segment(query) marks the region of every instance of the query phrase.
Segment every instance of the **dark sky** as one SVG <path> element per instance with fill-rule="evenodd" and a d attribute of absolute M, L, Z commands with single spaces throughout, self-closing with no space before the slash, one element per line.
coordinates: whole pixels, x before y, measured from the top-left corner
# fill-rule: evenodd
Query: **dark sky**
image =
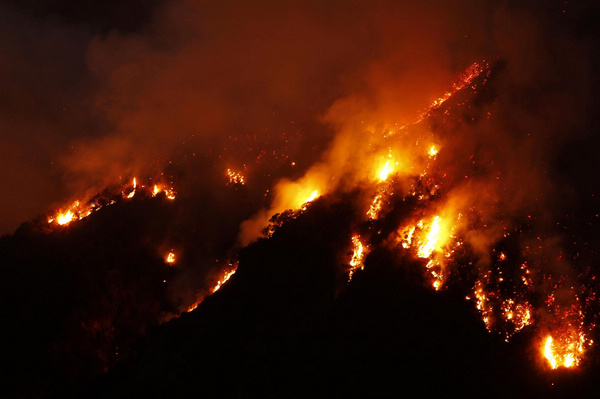
<path fill-rule="evenodd" d="M 203 2 L 117 1 L 81 3 L 68 1 L 1 1 L 0 6 L 1 75 L 0 147 L 4 188 L 0 197 L 0 233 L 10 233 L 21 223 L 69 200 L 138 174 L 159 174 L 164 163 L 190 153 L 206 153 L 208 149 L 229 147 L 229 157 L 246 164 L 242 149 L 295 133 L 303 138 L 301 142 L 291 142 L 288 152 L 307 167 L 315 157 L 313 145 L 328 142 L 337 128 L 353 118 L 386 123 L 408 121 L 472 62 L 499 57 L 507 62 L 505 112 L 514 116 L 492 136 L 544 131 L 530 145 L 553 151 L 567 139 L 585 137 L 594 103 L 592 89 L 596 33 L 590 20 L 596 10 L 584 3 L 553 1 L 542 6 L 534 2 L 484 2 L 476 1 L 402 2 Z M 221 144 L 232 137 L 240 138 L 241 142 Z"/>

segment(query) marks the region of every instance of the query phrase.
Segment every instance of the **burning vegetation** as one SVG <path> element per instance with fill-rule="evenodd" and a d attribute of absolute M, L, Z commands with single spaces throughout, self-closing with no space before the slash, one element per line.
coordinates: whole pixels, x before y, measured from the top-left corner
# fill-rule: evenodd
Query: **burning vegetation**
<path fill-rule="evenodd" d="M 97 376 L 135 353 L 136 343 L 156 328 L 159 333 L 191 324 L 205 340 L 212 326 L 223 326 L 224 336 L 238 330 L 244 345 L 222 345 L 249 356 L 244 362 L 230 354 L 209 364 L 250 364 L 267 340 L 282 338 L 271 317 L 281 313 L 281 331 L 293 331 L 273 347 L 265 345 L 273 353 L 327 336 L 306 359 L 331 349 L 339 328 L 354 317 L 377 323 L 364 309 L 388 306 L 363 302 L 360 293 L 395 292 L 390 285 L 404 278 L 416 287 L 398 295 L 409 304 L 412 295 L 441 307 L 430 325 L 444 325 L 445 303 L 457 297 L 485 337 L 492 335 L 509 348 L 520 347 L 521 359 L 533 352 L 540 362 L 530 362 L 550 379 L 574 375 L 597 363 L 598 283 L 598 197 L 590 170 L 596 170 L 598 139 L 588 133 L 596 124 L 596 56 L 591 57 L 590 33 L 568 12 L 575 7 L 564 2 L 531 20 L 543 8 L 530 2 L 500 6 L 482 4 L 426 6 L 411 2 L 345 5 L 346 13 L 309 3 L 231 7 L 192 1 L 166 5 L 144 32 L 111 31 L 81 40 L 87 47 L 60 83 L 45 82 L 62 95 L 52 97 L 7 63 L 5 77 L 19 76 L 2 113 L 10 134 L 0 139 L 1 155 L 12 164 L 37 161 L 52 171 L 34 174 L 39 184 L 50 173 L 63 179 L 51 198 L 71 199 L 0 240 L 7 263 L 3 289 L 15 294 L 5 301 L 11 320 L 23 321 L 28 334 L 8 333 L 7 358 L 15 360 L 30 342 L 41 342 L 30 354 L 41 353 L 40 396 L 52 388 L 59 373 L 63 385 Z M 69 27 L 49 35 L 44 27 L 23 52 L 44 60 L 50 47 L 54 55 L 69 52 L 55 42 L 73 36 Z M 38 134 L 37 147 L 54 141 L 70 145 L 45 156 L 36 147 L 12 154 L 20 133 L 31 129 Z M 25 108 L 39 100 L 44 109 L 37 120 L 24 122 Z M 89 133 L 55 140 L 58 125 Z M 359 348 L 368 328 L 341 334 Z M 387 322 L 410 328 L 411 314 L 389 315 Z M 271 371 L 264 365 L 242 375 L 246 382 Z M 63 89 L 71 84 L 72 71 L 82 71 L 81 88 Z M 38 375 L 23 359 L 19 364 L 22 375 Z M 19 191 L 37 186 L 17 176 Z M 304 375 L 312 368 L 308 361 L 290 375 Z M 69 358 L 81 374 L 69 380 Z M 7 60 L 21 53 L 8 45 Z M 23 304 L 19 303 L 18 285 L 25 287 Z M 352 31 L 332 30 L 330 26 L 353 26 Z M 354 347 L 340 344 L 338 357 Z M 431 351 L 427 346 L 419 355 L 426 359 Z M 387 336 L 384 327 L 372 336 Z M 343 377 L 358 375 L 352 368 Z M 14 26 L 29 26 L 24 19 Z"/>
<path fill-rule="evenodd" d="M 528 245 L 513 257 L 495 248 L 506 246 L 513 236 L 524 233 L 522 227 L 517 226 L 513 233 L 505 221 L 503 235 L 499 237 L 491 227 L 499 222 L 488 218 L 480 199 L 473 195 L 477 188 L 477 162 L 470 157 L 474 176 L 464 176 L 465 182 L 453 180 L 438 162 L 445 159 L 443 139 L 425 127 L 434 123 L 445 124 L 455 120 L 471 97 L 485 90 L 497 62 L 481 62 L 470 65 L 447 92 L 435 100 L 410 123 L 392 126 L 371 133 L 370 143 L 361 143 L 351 158 L 347 152 L 352 133 L 342 134 L 334 142 L 328 155 L 296 181 L 283 179 L 276 185 L 272 204 L 242 224 L 241 243 L 246 244 L 261 236 L 255 232 L 260 228 L 264 237 L 269 238 L 288 220 L 297 218 L 309 210 L 312 203 L 320 197 L 359 188 L 369 200 L 360 222 L 367 235 L 355 233 L 351 238 L 348 283 L 356 272 L 363 269 L 370 246 L 398 247 L 422 263 L 424 278 L 436 292 L 447 288 L 450 281 L 460 280 L 462 285 L 472 284 L 466 300 L 473 299 L 486 329 L 491 332 L 499 331 L 507 342 L 515 333 L 533 326 L 541 331 L 550 328 L 544 318 L 538 319 L 532 303 L 536 296 L 547 295 L 548 313 L 555 313 L 553 292 L 542 293 L 545 283 L 541 269 L 532 273 L 529 265 L 537 262 Z M 583 320 L 584 309 L 578 299 L 569 305 L 574 313 L 580 315 L 580 323 L 575 327 L 552 318 L 553 332 L 542 340 L 543 355 L 551 369 L 577 367 L 592 341 L 586 337 L 595 326 Z M 63 225 L 82 219 L 104 207 L 116 203 L 118 199 L 114 194 L 97 196 L 84 201 L 79 200 L 48 218 L 48 223 Z M 375 226 L 385 220 L 398 200 L 412 203 L 412 211 L 403 216 L 400 223 L 391 234 L 392 240 L 375 241 Z M 167 199 L 175 199 L 174 188 L 158 184 L 150 185 L 140 184 L 134 177 L 131 183 L 119 189 L 121 198 L 130 199 L 142 195 L 154 197 L 163 192 Z M 218 291 L 237 270 L 237 263 L 225 267 L 213 287 L 197 294 L 193 303 L 185 308 L 189 313 L 197 308 L 206 296 Z M 244 186 L 247 180 L 242 172 L 227 169 L 228 184 Z M 176 261 L 175 253 L 171 251 L 165 257 L 166 264 L 173 265 Z M 478 234 L 488 240 L 482 245 L 476 238 Z M 488 201 L 497 204 L 500 199 L 491 197 Z M 490 188 L 482 186 L 484 195 Z M 532 224 L 529 216 L 524 223 Z"/>

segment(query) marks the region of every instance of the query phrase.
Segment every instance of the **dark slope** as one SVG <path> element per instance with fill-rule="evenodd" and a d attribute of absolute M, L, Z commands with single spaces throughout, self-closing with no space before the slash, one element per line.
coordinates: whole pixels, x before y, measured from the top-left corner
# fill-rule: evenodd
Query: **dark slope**
<path fill-rule="evenodd" d="M 593 397 L 595 367 L 565 374 L 544 372 L 537 364 L 538 353 L 532 350 L 531 334 L 526 331 L 518 335 L 508 344 L 486 331 L 477 314 L 455 288 L 438 294 L 422 286 L 420 266 L 398 253 L 379 250 L 369 254 L 364 271 L 357 273 L 351 284 L 345 285 L 339 248 L 347 247 L 354 211 L 342 204 L 328 205 L 318 200 L 310 210 L 296 219 L 290 220 L 268 240 L 262 240 L 241 251 L 238 271 L 220 291 L 203 302 L 198 309 L 157 329 L 134 356 L 118 365 L 105 376 L 76 395 L 82 397 L 357 397 L 395 396 L 494 397 L 551 397 L 569 393 Z"/>
<path fill-rule="evenodd" d="M 22 397 L 37 396 L 53 388 L 98 376 L 128 354 L 130 345 L 158 322 L 161 316 L 176 310 L 167 295 L 167 285 L 162 282 L 174 276 L 174 271 L 166 266 L 156 247 L 162 243 L 173 209 L 162 195 L 155 199 L 116 204 L 90 216 L 85 220 L 52 230 L 44 220 L 23 224 L 15 234 L 0 239 L 1 268 L 0 289 L 0 304 L 6 327 L 2 329 L 0 351 L 6 369 L 0 395 Z"/>

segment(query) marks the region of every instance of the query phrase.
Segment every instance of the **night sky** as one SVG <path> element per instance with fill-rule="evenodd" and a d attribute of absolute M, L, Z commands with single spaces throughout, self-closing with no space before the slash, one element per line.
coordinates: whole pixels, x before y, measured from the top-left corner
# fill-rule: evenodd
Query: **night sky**
<path fill-rule="evenodd" d="M 11 365 L 10 383 L 0 395 L 10 397 L 131 397 L 148 389 L 152 396 L 186 397 L 201 391 L 212 397 L 363 396 L 411 387 L 428 396 L 442 394 L 465 396 L 559 396 L 570 392 L 593 397 L 599 388 L 592 378 L 600 365 L 597 344 L 589 346 L 579 368 L 550 370 L 538 350 L 544 335 L 560 329 L 559 320 L 580 320 L 589 340 L 597 341 L 600 222 L 598 106 L 600 34 L 596 25 L 600 8 L 592 1 L 249 1 L 93 1 L 0 1 L 0 231 L 2 309 L 11 327 L 4 332 L 1 356 Z M 461 246 L 453 250 L 441 292 L 432 289 L 424 262 L 400 247 L 402 227 L 451 211 L 461 212 L 456 225 Z M 473 300 L 473 286 L 485 279 L 498 319 L 503 297 L 512 296 L 530 305 L 534 322 L 505 342 L 507 327 L 498 323 L 489 333 Z M 86 218 L 63 227 L 48 222 L 47 217 L 77 201 L 95 201 L 103 207 Z M 363 268 L 348 283 L 348 263 L 355 234 L 369 247 Z M 388 157 L 398 162 L 386 188 L 370 181 Z M 382 215 L 366 220 L 365 211 L 376 193 L 384 195 Z M 210 295 L 215 282 L 234 264 L 239 270 L 220 291 Z M 514 288 L 519 278 L 524 263 L 532 272 L 530 288 Z M 458 91 L 457 85 L 473 65 L 481 66 L 480 74 Z M 151 192 L 155 184 L 174 189 L 177 199 Z M 454 94 L 441 106 L 430 105 L 447 91 Z M 313 191 L 320 192 L 305 210 L 298 210 Z M 176 253 L 176 265 L 164 266 L 167 252 Z M 228 170 L 241 173 L 245 184 L 229 179 Z M 425 156 L 428 145 L 435 144 L 440 154 Z M 205 299 L 194 312 L 185 313 L 191 304 Z M 272 238 L 260 238 L 270 222 Z"/>

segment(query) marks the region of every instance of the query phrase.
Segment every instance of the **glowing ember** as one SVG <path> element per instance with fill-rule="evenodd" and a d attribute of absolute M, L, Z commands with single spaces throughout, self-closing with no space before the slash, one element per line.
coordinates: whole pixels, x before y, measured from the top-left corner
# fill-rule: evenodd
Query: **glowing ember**
<path fill-rule="evenodd" d="M 231 184 L 237 184 L 244 185 L 245 183 L 245 179 L 241 172 L 237 171 L 237 172 L 230 169 L 227 169 L 226 175 L 228 176 L 230 185 Z"/>
<path fill-rule="evenodd" d="M 514 332 L 517 332 L 524 328 L 532 323 L 532 311 L 531 306 L 527 303 L 518 303 L 512 299 L 508 299 L 503 301 L 501 309 L 504 319 L 512 324 L 514 328 Z"/>
<path fill-rule="evenodd" d="M 174 200 L 176 197 L 175 193 L 173 189 L 166 189 L 165 192 L 167 198 L 171 200 Z"/>
<path fill-rule="evenodd" d="M 491 306 L 486 292 L 485 292 L 483 284 L 481 280 L 477 280 L 475 284 L 474 291 L 475 296 L 476 300 L 476 306 L 482 316 L 483 321 L 488 331 L 491 331 L 493 324 L 493 307 Z"/>
<path fill-rule="evenodd" d="M 366 253 L 365 249 L 361 241 L 359 236 L 355 234 L 352 238 L 353 253 L 350 262 L 350 269 L 349 274 L 348 281 L 351 281 L 354 273 L 357 269 L 364 270 L 364 260 Z"/>

